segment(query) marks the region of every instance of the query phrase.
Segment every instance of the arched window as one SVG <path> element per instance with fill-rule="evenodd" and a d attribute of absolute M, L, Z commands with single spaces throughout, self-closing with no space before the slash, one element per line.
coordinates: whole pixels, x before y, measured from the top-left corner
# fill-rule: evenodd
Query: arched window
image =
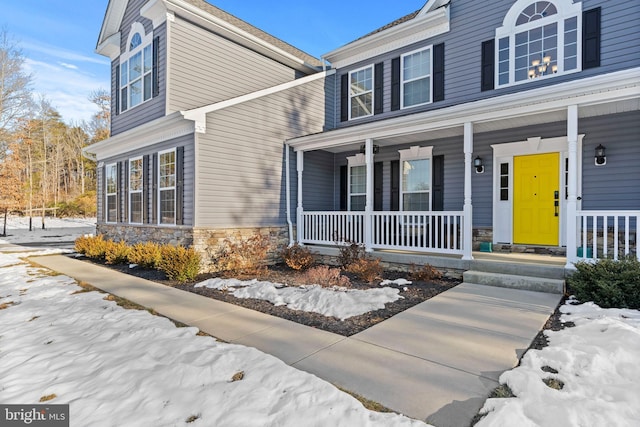
<path fill-rule="evenodd" d="M 140 104 L 152 98 L 153 50 L 152 48 L 153 34 L 146 34 L 143 25 L 137 22 L 132 25 L 127 45 L 129 49 L 121 54 L 120 61 L 120 75 L 119 90 L 120 112 L 123 112 Z"/>
<path fill-rule="evenodd" d="M 581 3 L 574 3 L 570 0 L 538 1 L 518 0 L 507 13 L 502 26 L 496 30 L 496 54 L 498 66 L 496 85 L 501 86 L 526 82 L 532 80 L 578 71 L 581 63 Z"/>

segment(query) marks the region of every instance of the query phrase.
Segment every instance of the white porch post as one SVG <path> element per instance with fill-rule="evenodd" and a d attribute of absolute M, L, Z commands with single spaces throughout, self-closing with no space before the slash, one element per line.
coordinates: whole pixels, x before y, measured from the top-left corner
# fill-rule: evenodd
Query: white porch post
<path fill-rule="evenodd" d="M 373 155 L 373 140 L 369 138 L 365 143 L 365 153 L 366 175 L 366 193 L 365 216 L 364 231 L 365 249 L 368 253 L 372 251 L 373 235 L 373 225 L 372 216 L 374 199 L 374 178 Z"/>
<path fill-rule="evenodd" d="M 574 268 L 573 264 L 577 261 L 577 205 L 578 155 L 577 151 L 578 141 L 578 105 L 572 105 L 568 107 L 567 131 L 568 145 L 568 176 L 567 189 L 568 193 L 567 202 L 566 222 L 567 226 L 566 247 L 566 268 Z"/>
<path fill-rule="evenodd" d="M 299 244 L 302 244 L 302 237 L 304 232 L 303 219 L 303 182 L 304 160 L 304 151 L 297 151 L 297 176 L 298 180 L 297 189 L 297 195 L 298 203 L 297 201 L 296 220 L 297 240 Z"/>
<path fill-rule="evenodd" d="M 464 156 L 465 160 L 464 189 L 464 217 L 463 240 L 463 260 L 473 260 L 472 251 L 473 214 L 472 201 L 472 172 L 473 136 L 473 123 L 468 122 L 464 124 Z"/>

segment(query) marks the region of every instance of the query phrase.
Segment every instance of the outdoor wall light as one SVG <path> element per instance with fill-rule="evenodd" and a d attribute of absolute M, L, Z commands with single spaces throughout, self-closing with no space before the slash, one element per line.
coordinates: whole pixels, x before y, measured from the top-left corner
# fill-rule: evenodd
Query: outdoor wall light
<path fill-rule="evenodd" d="M 595 148 L 595 165 L 598 166 L 606 165 L 606 148 L 600 144 Z"/>
<path fill-rule="evenodd" d="M 365 146 L 364 144 L 360 146 L 360 152 L 361 154 L 365 154 L 366 152 L 366 144 Z M 373 145 L 373 154 L 378 154 L 379 150 L 379 146 L 377 145 Z"/>
<path fill-rule="evenodd" d="M 484 173 L 484 168 L 482 160 L 483 159 L 479 156 L 477 156 L 474 160 L 473 164 L 476 170 L 476 173 Z"/>

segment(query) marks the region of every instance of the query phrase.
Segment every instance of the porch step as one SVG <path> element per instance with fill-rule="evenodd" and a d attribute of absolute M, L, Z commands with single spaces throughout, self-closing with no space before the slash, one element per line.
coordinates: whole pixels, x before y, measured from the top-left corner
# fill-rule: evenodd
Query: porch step
<path fill-rule="evenodd" d="M 514 259 L 512 255 L 503 259 L 496 260 L 482 259 L 477 258 L 471 261 L 468 270 L 490 273 L 519 276 L 529 276 L 538 278 L 565 280 L 566 272 L 563 261 L 559 264 L 545 259 L 536 259 L 530 260 Z M 494 257 L 499 257 L 499 254 L 495 254 Z"/>
<path fill-rule="evenodd" d="M 470 270 L 463 273 L 463 282 L 468 283 L 490 286 L 549 293 L 560 294 L 564 293 L 564 280 L 544 277 L 527 276 L 514 274 L 505 274 L 499 273 Z"/>

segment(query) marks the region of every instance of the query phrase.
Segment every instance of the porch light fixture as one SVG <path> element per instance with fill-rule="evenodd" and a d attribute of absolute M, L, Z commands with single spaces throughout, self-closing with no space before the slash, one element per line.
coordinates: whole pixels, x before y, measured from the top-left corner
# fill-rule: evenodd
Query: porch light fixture
<path fill-rule="evenodd" d="M 595 165 L 598 166 L 606 165 L 606 148 L 600 144 L 595 148 Z"/>
<path fill-rule="evenodd" d="M 484 168 L 482 158 L 479 156 L 477 156 L 474 160 L 473 164 L 476 170 L 476 173 L 481 174 L 479 173 L 484 173 Z"/>
<path fill-rule="evenodd" d="M 549 74 L 553 74 L 557 73 L 558 69 L 557 65 L 550 66 L 551 60 L 551 56 L 547 55 L 542 58 L 542 60 L 538 59 L 534 59 L 531 63 L 531 67 L 528 72 L 529 79 L 533 79 L 539 77 Z"/>
<path fill-rule="evenodd" d="M 366 145 L 364 144 L 360 146 L 360 152 L 361 154 L 365 154 L 366 152 Z M 374 144 L 373 147 L 373 154 L 378 154 L 379 150 L 379 146 Z"/>

